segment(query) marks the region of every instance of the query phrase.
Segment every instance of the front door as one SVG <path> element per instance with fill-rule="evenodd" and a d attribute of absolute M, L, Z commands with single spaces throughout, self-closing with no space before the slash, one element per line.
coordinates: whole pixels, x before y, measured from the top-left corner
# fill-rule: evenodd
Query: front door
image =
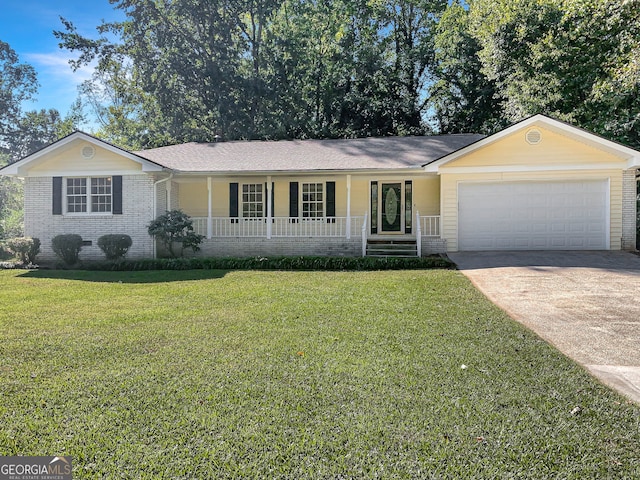
<path fill-rule="evenodd" d="M 381 183 L 381 214 L 380 223 L 382 232 L 391 233 L 402 233 L 402 183 Z"/>

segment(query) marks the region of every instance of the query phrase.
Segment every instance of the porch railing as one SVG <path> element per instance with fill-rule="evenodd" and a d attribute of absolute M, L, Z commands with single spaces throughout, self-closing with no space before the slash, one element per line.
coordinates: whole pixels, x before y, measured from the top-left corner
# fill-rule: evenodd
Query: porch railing
<path fill-rule="evenodd" d="M 275 217 L 271 218 L 271 229 L 268 233 L 267 218 L 211 217 L 211 237 L 267 237 L 269 233 L 273 237 L 332 237 L 336 238 L 343 237 L 347 238 L 354 237 L 360 238 L 361 230 L 365 216 L 352 216 L 349 223 L 347 217 L 325 217 L 315 218 Z M 208 237 L 208 217 L 192 217 L 193 224 L 195 232 Z"/>
<path fill-rule="evenodd" d="M 349 223 L 346 217 L 299 218 L 295 217 L 272 217 L 271 232 L 271 237 L 307 237 L 360 238 L 366 235 L 367 217 L 366 216 L 352 216 Z M 266 218 L 254 218 L 211 217 L 211 237 L 267 237 L 268 233 Z M 415 230 L 422 237 L 440 237 L 441 231 L 441 219 L 440 215 L 422 216 L 416 214 L 420 229 Z M 208 217 L 192 217 L 194 229 L 199 234 L 207 236 Z M 363 225 L 365 229 L 363 234 Z"/>
<path fill-rule="evenodd" d="M 419 216 L 419 224 L 421 232 L 421 237 L 440 237 L 441 232 L 440 231 L 440 221 L 441 217 L 438 215 L 434 215 L 432 216 Z"/>

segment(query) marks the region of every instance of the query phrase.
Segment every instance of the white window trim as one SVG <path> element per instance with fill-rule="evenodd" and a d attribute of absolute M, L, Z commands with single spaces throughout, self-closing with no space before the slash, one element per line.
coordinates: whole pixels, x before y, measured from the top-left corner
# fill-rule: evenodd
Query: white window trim
<path fill-rule="evenodd" d="M 251 183 L 244 183 L 240 185 L 239 199 L 240 217 L 244 220 L 256 221 L 257 220 L 262 220 L 266 217 L 265 202 L 265 198 L 266 194 L 264 184 L 257 182 Z M 259 186 L 260 188 L 261 201 L 259 202 L 255 201 L 255 202 L 250 201 L 246 202 L 244 200 L 244 186 Z M 245 216 L 245 211 L 244 207 L 245 203 L 254 204 L 261 203 L 262 207 L 262 216 Z"/>
<path fill-rule="evenodd" d="M 326 182 L 310 181 L 312 182 L 300 182 L 299 195 L 299 218 L 304 221 L 320 221 L 326 218 Z M 320 202 L 315 201 L 310 203 L 322 203 L 322 211 L 320 216 L 312 217 L 311 216 L 307 217 L 304 216 L 304 185 L 322 185 L 322 201 Z"/>
<path fill-rule="evenodd" d="M 100 216 L 102 217 L 109 216 L 113 216 L 113 175 L 95 175 L 93 176 L 83 176 L 63 177 L 63 188 L 62 197 L 63 195 L 64 216 L 75 217 Z M 111 179 L 111 211 L 107 212 L 95 212 L 91 210 L 92 207 L 91 180 L 95 178 L 107 178 Z M 87 212 L 69 212 L 68 207 L 68 196 L 69 198 L 67 179 L 85 179 L 86 183 Z"/>

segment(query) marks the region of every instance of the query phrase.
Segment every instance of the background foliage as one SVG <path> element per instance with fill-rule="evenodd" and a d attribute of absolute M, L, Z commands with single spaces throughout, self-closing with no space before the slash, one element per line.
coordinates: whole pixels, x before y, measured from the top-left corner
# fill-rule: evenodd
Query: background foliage
<path fill-rule="evenodd" d="M 74 67 L 98 60 L 95 77 L 84 85 L 83 93 L 99 115 L 104 135 L 114 142 L 132 147 L 148 147 L 187 141 L 211 141 L 217 136 L 229 139 L 321 138 L 468 132 L 490 133 L 534 113 L 546 113 L 633 146 L 640 146 L 638 123 L 640 115 L 640 2 L 636 0 L 393 0 L 329 0 L 324 2 L 293 0 L 198 1 L 194 0 L 109 0 L 127 15 L 125 22 L 100 24 L 97 38 L 82 37 L 71 22 L 63 19 L 65 30 L 56 32 L 64 47 L 81 54 Z"/>

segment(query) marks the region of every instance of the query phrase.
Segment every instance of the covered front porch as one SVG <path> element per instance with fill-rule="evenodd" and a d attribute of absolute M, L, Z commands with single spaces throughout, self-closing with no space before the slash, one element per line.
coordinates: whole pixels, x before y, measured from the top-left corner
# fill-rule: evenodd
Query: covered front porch
<path fill-rule="evenodd" d="M 331 255 L 364 256 L 371 252 L 371 243 L 413 241 L 416 256 L 444 251 L 444 243 L 440 236 L 441 220 L 439 213 L 439 179 L 435 177 L 369 177 L 360 175 L 286 176 L 268 175 L 264 177 L 236 177 L 176 178 L 166 183 L 166 204 L 184 211 L 192 217 L 195 231 L 205 237 L 201 254 L 214 256 L 237 255 Z M 420 208 L 424 208 L 428 214 L 422 214 Z"/>

